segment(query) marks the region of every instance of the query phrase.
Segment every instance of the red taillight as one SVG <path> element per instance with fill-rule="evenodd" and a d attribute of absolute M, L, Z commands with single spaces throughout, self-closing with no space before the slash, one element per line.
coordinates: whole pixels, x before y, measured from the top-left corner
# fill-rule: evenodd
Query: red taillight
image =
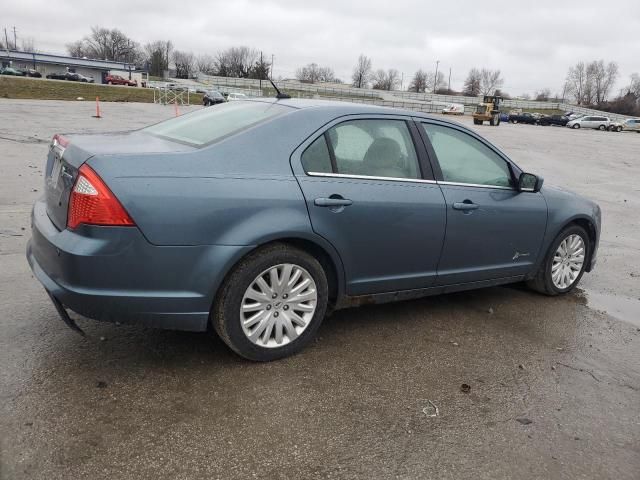
<path fill-rule="evenodd" d="M 73 229 L 82 224 L 109 226 L 131 226 L 136 225 L 115 196 L 94 170 L 85 164 L 80 167 L 79 172 L 70 196 L 67 223 L 68 228 Z"/>
<path fill-rule="evenodd" d="M 52 143 L 54 147 L 59 145 L 63 150 L 67 147 L 69 143 L 69 139 L 59 134 L 55 134 L 53 138 Z"/>

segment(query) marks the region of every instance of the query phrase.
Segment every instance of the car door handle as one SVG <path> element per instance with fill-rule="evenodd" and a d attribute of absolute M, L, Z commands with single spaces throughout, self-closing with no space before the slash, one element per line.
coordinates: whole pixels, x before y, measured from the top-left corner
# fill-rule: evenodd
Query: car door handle
<path fill-rule="evenodd" d="M 314 201 L 314 205 L 321 207 L 329 207 L 333 208 L 338 207 L 344 207 L 352 205 L 353 201 L 349 199 L 345 199 L 341 197 L 337 198 L 316 198 Z"/>
<path fill-rule="evenodd" d="M 470 201 L 466 201 L 462 202 L 457 202 L 453 203 L 453 209 L 465 211 L 475 210 L 479 208 L 479 205 L 475 204 Z"/>

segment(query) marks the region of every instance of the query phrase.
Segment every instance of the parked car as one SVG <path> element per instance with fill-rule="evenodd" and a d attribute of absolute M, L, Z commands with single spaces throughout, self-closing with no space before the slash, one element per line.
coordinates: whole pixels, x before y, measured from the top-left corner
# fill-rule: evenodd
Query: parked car
<path fill-rule="evenodd" d="M 45 192 L 32 208 L 32 236 L 27 247 L 28 262 L 67 325 L 78 329 L 67 309 L 91 318 L 114 322 L 133 322 L 161 328 L 202 331 L 211 326 L 232 350 L 251 360 L 268 361 L 295 353 L 310 342 L 329 308 L 388 301 L 522 281 L 546 295 L 569 293 L 595 264 L 601 225 L 600 207 L 577 194 L 544 185 L 541 177 L 524 171 L 495 146 L 465 126 L 425 114 L 359 104 L 313 100 L 260 100 L 228 103 L 203 109 L 139 130 L 124 133 L 56 135 L 50 147 L 45 170 Z"/>
<path fill-rule="evenodd" d="M 67 78 L 67 72 L 52 72 L 54 73 L 47 74 L 46 77 L 47 79 L 66 80 Z"/>
<path fill-rule="evenodd" d="M 569 117 L 562 115 L 542 115 L 538 120 L 538 125 L 548 126 L 552 125 L 565 126 L 569 121 Z"/>
<path fill-rule="evenodd" d="M 41 78 L 42 76 L 42 74 L 36 70 L 34 69 L 21 69 L 21 70 L 24 75 L 24 76 L 37 78 Z"/>
<path fill-rule="evenodd" d="M 611 122 L 610 121 L 609 117 L 599 116 L 593 116 L 585 115 L 587 116 L 580 117 L 574 120 L 570 120 L 566 125 L 567 127 L 576 129 L 583 128 L 589 128 L 603 130 L 607 130 Z"/>
<path fill-rule="evenodd" d="M 203 106 L 210 106 L 226 102 L 225 101 L 225 98 L 220 92 L 216 91 L 209 91 L 204 94 L 203 99 Z"/>
<path fill-rule="evenodd" d="M 517 114 L 509 114 L 509 122 L 514 124 L 518 123 L 531 124 L 536 124 L 538 120 L 533 114 L 528 112 Z"/>
<path fill-rule="evenodd" d="M 460 115 L 464 115 L 464 105 L 462 104 L 451 103 L 444 108 L 443 109 L 441 113 L 444 114 Z"/>
<path fill-rule="evenodd" d="M 72 81 L 76 81 L 86 83 L 94 83 L 94 78 L 92 77 L 85 76 L 81 74 L 73 72 L 68 72 L 65 76 L 67 80 Z"/>
<path fill-rule="evenodd" d="M 24 72 L 18 69 L 17 69 L 10 67 L 5 67 L 0 70 L 0 75 L 17 76 L 24 76 Z"/>
<path fill-rule="evenodd" d="M 241 100 L 245 100 L 248 98 L 245 94 L 232 92 L 227 95 L 227 101 Z"/>
<path fill-rule="evenodd" d="M 138 85 L 136 80 L 127 79 L 119 75 L 107 75 L 105 78 L 105 83 L 112 85 L 138 86 Z"/>
<path fill-rule="evenodd" d="M 635 131 L 640 133 L 640 119 L 628 119 L 623 122 L 611 122 L 608 128 L 609 131 L 619 132 L 623 131 Z"/>

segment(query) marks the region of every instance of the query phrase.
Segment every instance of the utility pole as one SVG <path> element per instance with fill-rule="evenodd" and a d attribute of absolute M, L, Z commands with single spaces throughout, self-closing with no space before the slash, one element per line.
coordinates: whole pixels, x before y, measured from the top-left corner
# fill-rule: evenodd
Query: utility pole
<path fill-rule="evenodd" d="M 401 85 L 400 89 L 402 92 L 403 88 L 404 72 L 403 73 L 402 71 L 401 76 Z"/>
<path fill-rule="evenodd" d="M 16 28 L 17 27 L 13 26 L 14 40 L 14 50 L 17 50 L 17 39 Z"/>
<path fill-rule="evenodd" d="M 438 71 L 438 67 L 440 62 L 438 59 L 436 62 L 436 68 L 435 72 L 434 85 L 433 92 L 435 95 L 437 86 Z"/>
<path fill-rule="evenodd" d="M 451 68 L 450 66 L 449 72 L 448 89 L 448 94 L 451 95 Z"/>
<path fill-rule="evenodd" d="M 271 57 L 270 74 L 270 78 L 273 82 L 273 70 L 274 58 L 274 54 L 272 54 Z"/>
<path fill-rule="evenodd" d="M 8 37 L 6 27 L 4 28 L 5 40 L 5 47 L 8 53 L 10 46 L 8 41 Z"/>
<path fill-rule="evenodd" d="M 260 86 L 261 96 L 262 94 L 262 79 L 264 71 L 263 70 L 264 65 L 263 64 L 263 53 L 261 50 L 260 55 Z"/>

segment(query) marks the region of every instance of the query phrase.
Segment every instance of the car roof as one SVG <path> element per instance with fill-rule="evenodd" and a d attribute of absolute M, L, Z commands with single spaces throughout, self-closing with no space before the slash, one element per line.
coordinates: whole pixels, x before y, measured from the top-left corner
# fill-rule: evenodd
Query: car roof
<path fill-rule="evenodd" d="M 432 119 L 436 119 L 443 122 L 459 125 L 457 122 L 450 121 L 431 115 L 416 111 L 369 104 L 331 100 L 313 99 L 286 99 L 264 98 L 252 98 L 245 101 L 272 103 L 300 110 L 307 109 L 318 109 L 325 110 L 327 114 L 331 114 L 337 116 L 365 114 L 397 115 L 418 117 Z"/>

